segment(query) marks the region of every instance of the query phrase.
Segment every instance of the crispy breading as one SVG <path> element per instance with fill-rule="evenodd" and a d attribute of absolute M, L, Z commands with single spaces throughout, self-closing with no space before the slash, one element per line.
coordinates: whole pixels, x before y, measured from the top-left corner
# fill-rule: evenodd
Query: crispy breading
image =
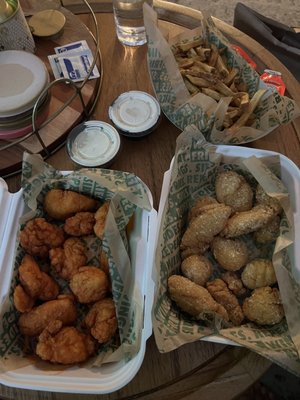
<path fill-rule="evenodd" d="M 104 343 L 110 340 L 116 333 L 118 328 L 118 324 L 116 314 L 115 305 L 113 299 L 109 298 L 105 298 L 93 304 L 91 308 L 87 314 L 84 320 L 84 325 L 89 329 L 92 336 L 100 343 Z"/>
<path fill-rule="evenodd" d="M 95 214 L 95 219 L 96 221 L 94 227 L 94 232 L 102 241 L 104 232 L 106 218 L 109 210 L 110 202 L 108 201 L 107 200 L 104 204 L 99 207 Z"/>
<path fill-rule="evenodd" d="M 182 260 L 183 260 L 192 255 L 201 255 L 205 253 L 209 248 L 209 244 L 207 243 L 203 243 L 199 242 L 197 247 L 186 247 L 181 244 L 180 247 L 180 255 Z"/>
<path fill-rule="evenodd" d="M 181 246 L 182 250 L 187 248 L 198 247 L 199 244 L 204 243 L 210 243 L 213 239 L 213 237 L 223 230 L 231 213 L 231 207 L 227 206 L 223 204 L 216 204 L 214 207 L 201 213 L 191 221 L 183 235 L 181 242 Z"/>
<path fill-rule="evenodd" d="M 49 361 L 53 363 L 63 364 L 64 365 L 81 363 L 85 361 L 94 353 L 96 348 L 94 340 L 88 335 L 81 332 L 76 327 L 63 327 L 61 321 L 53 320 L 39 336 L 36 348 L 36 353 L 41 359 Z"/>
<path fill-rule="evenodd" d="M 204 286 L 208 280 L 213 271 L 211 263 L 207 257 L 200 255 L 192 255 L 182 261 L 181 266 L 181 270 L 183 275 L 192 281 L 199 285 Z"/>
<path fill-rule="evenodd" d="M 248 263 L 245 267 L 241 275 L 242 283 L 247 287 L 251 289 L 255 289 L 261 287 L 274 285 L 277 281 L 276 275 L 272 261 L 268 259 L 257 258 Z"/>
<path fill-rule="evenodd" d="M 44 198 L 43 205 L 45 212 L 51 217 L 58 220 L 64 220 L 69 217 L 70 217 L 78 212 L 85 211 L 94 211 L 97 207 L 98 203 L 96 200 L 89 197 L 85 195 L 71 190 L 55 189 L 50 189 L 46 194 Z"/>
<path fill-rule="evenodd" d="M 24 289 L 21 285 L 17 285 L 14 291 L 13 297 L 14 303 L 15 308 L 20 312 L 22 313 L 30 311 L 34 305 L 34 300 Z"/>
<path fill-rule="evenodd" d="M 71 236 L 75 236 L 77 237 L 86 235 L 90 235 L 94 233 L 94 229 L 95 220 L 94 213 L 86 211 L 84 212 L 79 212 L 72 216 L 66 219 L 63 228 L 66 233 Z"/>
<path fill-rule="evenodd" d="M 242 240 L 238 239 L 229 239 L 217 236 L 213 240 L 211 246 L 212 252 L 214 257 L 218 262 L 222 268 L 231 271 L 236 271 L 240 269 L 245 266 L 249 258 L 248 249 L 246 245 Z"/>
<path fill-rule="evenodd" d="M 282 211 L 282 207 L 279 201 L 276 197 L 272 197 L 268 195 L 262 187 L 262 186 L 258 184 L 256 188 L 255 196 L 257 204 L 261 204 L 269 206 L 273 208 L 275 213 L 279 215 Z"/>
<path fill-rule="evenodd" d="M 227 312 L 224 307 L 215 301 L 206 288 L 196 284 L 187 278 L 179 275 L 171 275 L 168 279 L 168 289 L 170 297 L 178 306 L 183 311 L 198 319 L 203 319 L 203 315 L 206 313 L 216 313 L 226 321 L 229 320 Z"/>
<path fill-rule="evenodd" d="M 246 292 L 246 288 L 243 286 L 243 282 L 242 281 L 236 273 L 231 271 L 225 271 L 227 272 L 221 274 L 221 277 L 226 283 L 228 287 L 236 296 L 240 296 L 244 294 Z"/>
<path fill-rule="evenodd" d="M 223 231 L 219 234 L 227 238 L 233 238 L 256 231 L 264 226 L 269 223 L 274 216 L 274 211 L 271 207 L 263 205 L 259 205 L 254 207 L 248 211 L 237 212 L 229 218 Z"/>
<path fill-rule="evenodd" d="M 243 311 L 246 318 L 251 321 L 259 325 L 274 325 L 280 322 L 284 317 L 284 310 L 281 302 L 279 290 L 275 288 L 267 287 L 256 288 L 252 293 L 251 296 L 245 299 L 243 305 Z"/>
<path fill-rule="evenodd" d="M 20 243 L 23 248 L 27 253 L 31 255 L 36 256 L 43 258 L 47 257 L 50 249 L 61 246 L 65 239 L 64 233 L 63 229 L 57 226 L 46 221 L 45 218 L 36 218 L 27 222 L 24 228 L 20 233 Z"/>
<path fill-rule="evenodd" d="M 228 313 L 229 319 L 233 324 L 235 326 L 239 326 L 244 319 L 244 315 L 242 310 L 236 297 L 228 288 L 226 283 L 221 279 L 216 279 L 212 281 L 206 283 L 207 289 L 211 295 L 214 299 L 216 301 L 224 307 Z"/>
<path fill-rule="evenodd" d="M 189 218 L 188 216 L 189 221 L 191 220 L 200 214 L 206 206 L 211 205 L 217 204 L 217 200 L 214 198 L 210 196 L 202 196 L 195 200 L 195 201 L 193 205 L 190 209 L 189 214 Z"/>
<path fill-rule="evenodd" d="M 28 336 L 36 336 L 40 334 L 52 320 L 59 320 L 65 325 L 69 325 L 76 321 L 77 316 L 77 312 L 75 304 L 69 296 L 60 295 L 57 299 L 51 300 L 31 309 L 30 311 L 22 314 L 21 315 L 18 322 L 19 328 L 21 333 Z"/>
<path fill-rule="evenodd" d="M 253 199 L 253 192 L 251 187 L 244 177 L 240 174 L 234 171 L 224 171 L 217 175 L 215 183 L 216 197 L 218 201 L 227 205 L 231 206 L 234 211 L 246 211 L 252 209 Z"/>
<path fill-rule="evenodd" d="M 25 255 L 22 260 L 18 270 L 19 279 L 25 291 L 31 298 L 46 301 L 55 299 L 59 293 L 59 287 L 55 280 L 50 276 L 41 270 L 39 266 L 33 257 L 29 255 Z"/>
<path fill-rule="evenodd" d="M 80 238 L 71 237 L 66 240 L 63 245 L 63 248 L 56 248 L 50 250 L 49 254 L 51 265 L 56 271 L 61 278 L 68 280 L 70 280 L 74 274 L 78 272 L 79 268 L 85 266 L 87 262 L 87 250 L 86 246 Z"/>
<path fill-rule="evenodd" d="M 280 216 L 276 215 L 270 222 L 260 229 L 254 232 L 253 236 L 256 242 L 259 243 L 265 244 L 266 243 L 270 243 L 276 240 L 278 237 L 280 233 L 280 220 L 281 220 Z"/>
<path fill-rule="evenodd" d="M 87 266 L 79 268 L 78 272 L 73 275 L 70 281 L 69 285 L 73 293 L 77 299 L 79 303 L 92 303 L 102 299 L 106 297 L 109 291 L 109 280 L 105 272 L 100 269 L 96 267 Z"/>

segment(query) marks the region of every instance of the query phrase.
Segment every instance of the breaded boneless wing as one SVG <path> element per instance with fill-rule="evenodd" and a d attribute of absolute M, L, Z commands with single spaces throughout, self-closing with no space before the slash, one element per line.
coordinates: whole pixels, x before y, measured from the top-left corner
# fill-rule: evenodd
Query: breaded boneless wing
<path fill-rule="evenodd" d="M 170 297 L 178 306 L 181 310 L 189 314 L 197 319 L 202 319 L 204 313 L 215 313 L 222 317 L 225 321 L 229 320 L 227 312 L 224 307 L 216 302 L 207 290 L 207 289 L 201 286 L 196 284 L 188 279 L 182 276 L 178 275 L 171 275 L 168 280 L 168 289 Z"/>

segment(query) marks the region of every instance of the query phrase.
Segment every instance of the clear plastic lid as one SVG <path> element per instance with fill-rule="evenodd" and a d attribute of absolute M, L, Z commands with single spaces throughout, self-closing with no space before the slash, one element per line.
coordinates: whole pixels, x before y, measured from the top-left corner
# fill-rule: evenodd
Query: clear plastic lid
<path fill-rule="evenodd" d="M 161 112 L 159 103 L 155 98 L 146 92 L 138 91 L 130 91 L 122 94 L 117 98 L 109 108 L 109 116 L 111 120 L 117 128 L 126 133 L 143 133 L 145 132 L 149 133 L 156 125 L 159 119 Z"/>
<path fill-rule="evenodd" d="M 70 133 L 67 140 L 67 150 L 71 159 L 76 163 L 83 166 L 90 167 L 103 166 L 108 164 L 117 154 L 120 148 L 120 137 L 116 129 L 109 124 L 101 121 L 87 121 L 75 127 Z"/>

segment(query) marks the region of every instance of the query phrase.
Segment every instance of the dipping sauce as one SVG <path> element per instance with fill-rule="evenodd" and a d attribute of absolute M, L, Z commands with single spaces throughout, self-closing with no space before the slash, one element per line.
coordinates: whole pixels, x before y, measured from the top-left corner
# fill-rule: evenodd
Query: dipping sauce
<path fill-rule="evenodd" d="M 120 137 L 116 129 L 109 124 L 101 121 L 87 121 L 73 128 L 68 137 L 66 145 L 69 156 L 76 164 L 87 167 L 107 166 L 115 157 L 119 151 L 120 147 Z"/>
<path fill-rule="evenodd" d="M 148 93 L 140 91 L 130 91 L 122 94 L 115 100 L 109 108 L 109 116 L 111 120 L 120 133 L 125 136 L 136 138 L 145 136 L 152 132 L 157 126 L 159 122 L 161 113 L 160 105 L 156 99 Z"/>

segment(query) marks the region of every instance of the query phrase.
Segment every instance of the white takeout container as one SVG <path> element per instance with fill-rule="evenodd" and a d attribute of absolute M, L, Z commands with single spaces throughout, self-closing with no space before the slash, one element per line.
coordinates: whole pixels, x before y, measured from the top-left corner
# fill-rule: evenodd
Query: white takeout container
<path fill-rule="evenodd" d="M 104 394 L 116 391 L 131 381 L 138 371 L 143 361 L 146 347 L 146 341 L 152 334 L 151 311 L 153 302 L 154 284 L 151 276 L 155 243 L 153 239 L 155 236 L 157 220 L 157 212 L 153 209 L 149 211 L 137 209 L 135 213 L 134 225 L 129 238 L 130 256 L 136 272 L 134 277 L 144 300 L 144 323 L 141 335 L 141 346 L 137 354 L 127 364 L 123 361 L 105 364 L 100 367 L 87 368 L 74 366 L 56 371 L 46 371 L 30 365 L 10 371 L 0 370 L 0 383 L 8 386 L 20 388 L 55 392 L 78 393 L 99 393 Z M 1 308 L 4 300 L 9 291 L 13 269 L 15 244 L 19 225 L 19 219 L 26 211 L 22 196 L 22 190 L 13 194 L 8 192 L 6 182 L 0 177 L 0 269 L 1 273 L 0 290 Z M 148 193 L 151 204 L 152 196 Z"/>
<path fill-rule="evenodd" d="M 167 197 L 169 189 L 173 160 L 169 170 L 165 171 L 158 214 L 153 208 L 150 212 L 138 209 L 133 230 L 130 239 L 131 257 L 136 266 L 136 274 L 135 278 L 140 286 L 144 299 L 144 324 L 141 341 L 141 349 L 129 363 L 121 362 L 107 364 L 100 367 L 90 369 L 76 366 L 53 372 L 40 370 L 33 365 L 24 367 L 13 371 L 0 371 L 0 383 L 8 386 L 20 388 L 46 391 L 72 393 L 100 394 L 111 393 L 123 387 L 131 381 L 139 370 L 144 358 L 147 340 L 152 333 L 151 314 L 155 286 L 153 270 L 155 261 L 154 257 L 158 234 L 163 210 Z M 19 217 L 25 212 L 22 196 L 22 190 L 14 194 L 8 192 L 6 183 L 0 177 L 0 267 L 1 275 L 0 286 L 1 306 L 10 286 L 14 253 L 15 239 L 17 234 Z M 294 243 L 289 250 L 294 269 L 296 279 L 300 282 L 300 264 L 294 261 L 300 259 L 300 171 L 296 165 L 285 156 L 275 152 L 236 146 L 221 145 L 216 147 L 218 152 L 231 157 L 262 157 L 279 155 L 281 166 L 281 179 L 289 191 L 295 226 L 295 238 Z M 238 346 L 238 344 L 220 336 L 215 335 L 200 339 L 212 342 Z"/>

